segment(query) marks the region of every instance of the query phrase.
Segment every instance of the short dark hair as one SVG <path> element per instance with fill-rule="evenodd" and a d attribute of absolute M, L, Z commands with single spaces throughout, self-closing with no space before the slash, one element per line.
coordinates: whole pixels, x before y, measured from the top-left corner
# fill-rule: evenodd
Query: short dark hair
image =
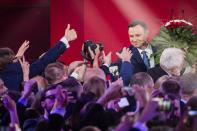
<path fill-rule="evenodd" d="M 0 70 L 3 70 L 6 65 L 10 63 L 12 63 L 12 62 L 14 58 L 15 54 L 12 49 L 5 47 L 7 48 L 0 48 Z"/>
<path fill-rule="evenodd" d="M 149 84 L 149 85 L 153 83 L 154 83 L 152 77 L 148 74 L 144 72 L 139 72 L 135 74 L 131 77 L 130 82 L 130 86 L 134 85 L 135 84 L 139 85 L 144 87 L 145 86 Z"/>
<path fill-rule="evenodd" d="M 43 91 L 41 92 L 41 96 L 40 101 L 44 101 L 45 99 L 46 92 L 50 91 L 48 90 L 52 90 L 56 89 L 57 85 L 52 85 L 50 86 Z"/>
<path fill-rule="evenodd" d="M 68 78 L 60 83 L 59 83 L 62 87 L 67 89 L 71 91 L 73 91 L 74 89 L 74 91 L 79 88 L 82 88 L 82 86 L 80 82 L 76 79 L 73 77 L 68 77 Z"/>
<path fill-rule="evenodd" d="M 161 88 L 162 89 L 164 93 L 169 94 L 180 95 L 181 87 L 178 81 L 174 79 L 170 79 L 162 83 Z"/>
<path fill-rule="evenodd" d="M 146 24 L 142 21 L 136 20 L 132 21 L 128 26 L 128 29 L 136 26 L 139 25 L 145 29 L 143 30 L 147 30 L 148 28 Z"/>
<path fill-rule="evenodd" d="M 59 79 L 60 81 L 60 78 L 64 76 L 65 73 L 64 66 L 62 63 L 58 62 L 56 62 L 48 64 L 46 68 L 45 69 L 44 73 L 45 77 L 49 84 L 55 84 Z"/>
<path fill-rule="evenodd" d="M 187 106 L 190 107 L 190 110 L 197 110 L 197 96 L 192 96 L 194 97 L 191 97 L 187 103 Z"/>

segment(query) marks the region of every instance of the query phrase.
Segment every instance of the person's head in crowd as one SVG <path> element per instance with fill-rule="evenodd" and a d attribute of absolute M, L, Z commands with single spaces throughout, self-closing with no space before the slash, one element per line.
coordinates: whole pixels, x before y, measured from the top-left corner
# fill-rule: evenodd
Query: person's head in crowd
<path fill-rule="evenodd" d="M 3 70 L 6 65 L 13 62 L 15 55 L 15 53 L 13 52 L 14 51 L 9 48 L 0 48 L 0 70 Z"/>
<path fill-rule="evenodd" d="M 181 49 L 175 48 L 166 48 L 162 53 L 160 59 L 160 64 L 161 68 L 165 71 L 170 75 L 180 76 L 178 75 L 180 75 L 182 70 L 185 65 L 185 54 Z"/>
<path fill-rule="evenodd" d="M 68 76 L 68 64 L 67 63 L 63 61 L 58 60 L 55 62 L 57 62 L 61 63 L 64 67 L 65 74 Z"/>
<path fill-rule="evenodd" d="M 94 76 L 96 76 L 104 80 L 106 80 L 106 76 L 103 70 L 99 68 L 87 68 L 84 76 L 84 82 L 88 81 L 88 80 Z"/>
<path fill-rule="evenodd" d="M 36 76 L 31 79 L 35 80 L 37 83 L 38 91 L 44 91 L 47 87 L 48 86 L 46 80 L 43 76 Z"/>
<path fill-rule="evenodd" d="M 187 108 L 185 108 L 185 111 L 180 121 L 179 120 L 179 124 L 176 129 L 178 131 L 196 131 L 197 127 L 197 96 L 194 96 L 190 98 L 187 103 Z"/>
<path fill-rule="evenodd" d="M 4 95 L 8 90 L 8 89 L 4 84 L 3 80 L 0 78 L 0 96 Z"/>
<path fill-rule="evenodd" d="M 187 106 L 189 110 L 193 110 L 197 111 L 197 96 L 194 96 L 190 98 L 187 103 Z"/>
<path fill-rule="evenodd" d="M 70 63 L 68 67 L 68 75 L 71 75 L 76 68 L 80 66 L 85 62 L 83 61 L 74 61 Z"/>
<path fill-rule="evenodd" d="M 76 79 L 72 77 L 68 77 L 68 78 L 60 83 L 59 84 L 69 92 L 71 92 L 73 96 L 74 97 L 76 98 L 74 99 L 80 98 L 81 94 L 83 90 L 83 87 L 80 82 Z"/>
<path fill-rule="evenodd" d="M 188 73 L 183 75 L 180 77 L 180 82 L 182 94 L 182 99 L 186 101 L 187 101 L 193 96 L 197 96 L 197 74 Z"/>
<path fill-rule="evenodd" d="M 131 77 L 130 84 L 131 88 L 132 86 L 132 85 L 136 84 L 144 88 L 147 93 L 148 96 L 146 97 L 150 98 L 150 96 L 153 90 L 154 83 L 152 77 L 148 74 L 144 72 L 140 72 L 135 74 Z"/>
<path fill-rule="evenodd" d="M 57 84 L 57 83 L 61 82 L 67 78 L 67 73 L 66 75 L 67 71 L 66 73 L 64 69 L 64 64 L 63 64 L 59 62 L 54 62 L 56 63 L 52 63 L 48 65 L 47 66 L 45 69 L 44 73 L 45 77 L 48 82 L 49 85 L 53 84 Z"/>
<path fill-rule="evenodd" d="M 80 131 L 102 131 L 100 129 L 94 126 L 85 126 L 87 127 L 83 127 Z"/>
<path fill-rule="evenodd" d="M 142 21 L 134 20 L 133 22 L 128 25 L 128 31 L 129 39 L 132 45 L 137 48 L 144 49 L 147 47 L 148 43 L 147 44 L 148 30 L 147 25 L 143 22 Z"/>
<path fill-rule="evenodd" d="M 151 128 L 151 129 L 148 130 L 150 131 L 174 131 L 174 129 L 173 128 L 168 126 L 160 125 L 161 126 L 156 126 Z"/>
<path fill-rule="evenodd" d="M 56 91 L 56 85 L 54 86 L 52 86 L 48 88 L 42 93 L 41 100 L 41 105 L 44 110 L 45 114 L 47 112 L 50 112 L 55 102 L 56 94 L 57 89 Z"/>
<path fill-rule="evenodd" d="M 170 78 L 162 83 L 161 86 L 160 91 L 161 89 L 161 93 L 162 92 L 169 97 L 173 99 L 179 99 L 180 101 L 181 95 L 181 87 L 178 80 L 176 80 L 178 79 L 173 77 L 171 78 Z"/>
<path fill-rule="evenodd" d="M 169 77 L 168 75 L 163 75 L 165 76 L 160 76 L 162 77 L 158 78 L 154 85 L 154 90 L 159 90 L 163 82 L 167 80 Z"/>
<path fill-rule="evenodd" d="M 97 76 L 92 76 L 94 77 L 91 77 L 88 81 L 84 83 L 83 88 L 84 89 L 83 92 L 86 93 L 91 92 L 95 94 L 98 99 L 101 95 L 105 94 L 104 93 L 106 88 L 106 82 L 104 80 Z"/>

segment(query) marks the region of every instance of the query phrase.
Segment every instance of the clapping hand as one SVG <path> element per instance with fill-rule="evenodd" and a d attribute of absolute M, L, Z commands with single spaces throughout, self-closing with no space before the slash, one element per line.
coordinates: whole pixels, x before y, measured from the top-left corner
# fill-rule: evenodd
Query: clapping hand
<path fill-rule="evenodd" d="M 130 49 L 125 47 L 124 47 L 121 53 L 117 52 L 116 53 L 117 56 L 121 59 L 123 60 L 121 61 L 126 61 L 130 62 L 131 56 L 132 58 L 132 53 Z"/>

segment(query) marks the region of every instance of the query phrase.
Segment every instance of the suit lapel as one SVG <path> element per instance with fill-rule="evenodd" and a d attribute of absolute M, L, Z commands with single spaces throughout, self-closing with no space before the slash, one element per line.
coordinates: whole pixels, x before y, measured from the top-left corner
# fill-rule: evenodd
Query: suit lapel
<path fill-rule="evenodd" d="M 136 63 L 143 63 L 144 65 L 145 67 L 145 65 L 141 56 L 138 50 L 136 50 L 138 49 L 132 46 L 131 48 L 130 48 L 133 54 L 132 59 L 134 59 L 138 62 Z"/>

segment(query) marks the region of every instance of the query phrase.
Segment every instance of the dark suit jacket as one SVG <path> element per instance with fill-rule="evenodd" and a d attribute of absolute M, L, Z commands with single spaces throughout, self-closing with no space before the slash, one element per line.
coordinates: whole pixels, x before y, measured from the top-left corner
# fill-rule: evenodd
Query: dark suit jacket
<path fill-rule="evenodd" d="M 134 67 L 134 73 L 142 72 L 146 72 L 147 70 L 147 69 L 141 56 L 140 53 L 137 48 L 131 45 L 130 47 L 129 45 L 129 48 L 132 52 L 133 54 L 131 60 L 131 62 Z M 158 47 L 152 46 L 151 45 L 153 53 L 157 52 L 156 51 L 156 48 Z"/>
<path fill-rule="evenodd" d="M 147 72 L 153 79 L 155 83 L 157 79 L 162 76 L 167 75 L 169 75 L 159 66 L 161 65 L 156 65 L 155 67 L 151 68 L 148 70 L 147 71 Z"/>
<path fill-rule="evenodd" d="M 43 57 L 37 60 L 30 65 L 30 78 L 35 76 L 37 75 L 41 75 L 45 68 L 48 64 L 53 62 L 65 51 L 66 47 L 64 43 L 60 41 L 56 44 L 56 45 L 47 51 Z M 21 66 L 19 62 L 14 62 L 16 63 L 11 63 L 7 65 L 4 69 L 0 71 L 0 77 L 4 82 L 5 86 L 7 86 L 9 90 L 19 90 L 19 87 L 21 83 L 23 80 L 23 74 Z"/>
<path fill-rule="evenodd" d="M 133 54 L 130 61 L 134 68 L 133 73 L 144 72 L 148 71 L 147 70 L 143 60 L 137 48 L 131 45 L 132 46 L 127 47 L 132 51 Z M 111 65 L 114 66 L 114 65 L 118 66 L 119 70 L 120 73 L 121 66 L 121 62 L 122 64 L 121 60 L 117 60 L 116 62 Z M 152 46 L 151 46 L 154 54 L 155 50 L 156 52 L 156 47 Z"/>
<path fill-rule="evenodd" d="M 133 54 L 131 58 L 131 63 L 134 67 L 134 73 L 142 72 L 146 72 L 147 70 L 142 58 L 137 48 L 133 46 L 130 46 L 129 48 L 132 52 Z"/>
<path fill-rule="evenodd" d="M 116 63 L 111 64 L 111 66 L 118 66 L 119 72 L 120 72 L 120 76 L 123 77 L 124 84 L 127 85 L 129 84 L 130 79 L 133 74 L 140 72 L 146 72 L 147 70 L 147 69 L 141 56 L 137 48 L 131 45 L 130 47 L 129 45 L 129 49 L 131 50 L 133 54 L 130 61 L 131 61 L 131 65 L 130 65 L 127 63 L 126 65 L 122 65 L 122 61 L 120 59 L 115 62 Z M 154 53 L 156 49 L 157 48 L 152 46 L 152 49 Z"/>

